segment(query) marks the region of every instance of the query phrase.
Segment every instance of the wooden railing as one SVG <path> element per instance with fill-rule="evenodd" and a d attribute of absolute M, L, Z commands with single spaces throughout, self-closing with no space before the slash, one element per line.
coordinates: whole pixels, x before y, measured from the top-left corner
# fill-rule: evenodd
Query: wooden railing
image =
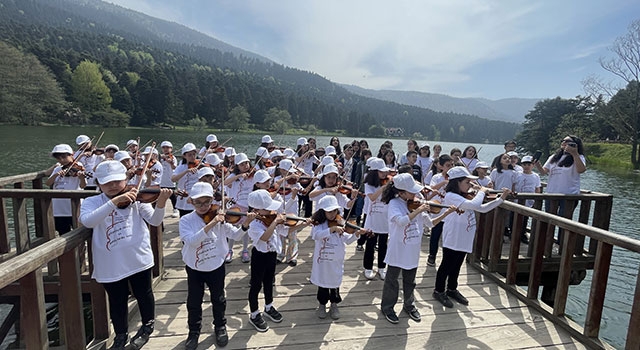
<path fill-rule="evenodd" d="M 103 348 L 110 336 L 109 317 L 106 295 L 103 287 L 90 277 L 92 269 L 91 260 L 91 230 L 81 226 L 77 221 L 81 199 L 98 194 L 96 191 L 66 190 L 43 190 L 44 171 L 0 178 L 0 299 L 8 300 L 19 299 L 9 316 L 15 318 L 15 310 L 20 309 L 20 325 L 20 337 L 28 349 L 48 349 L 47 321 L 45 315 L 45 296 L 54 296 L 58 300 L 61 335 L 60 340 L 68 349 Z M 52 210 L 52 198 L 70 198 L 72 206 L 74 230 L 59 237 L 56 233 Z M 154 278 L 163 274 L 162 231 L 161 227 L 150 226 L 155 265 L 153 271 Z M 83 294 L 90 297 L 93 323 L 93 340 L 86 346 L 84 316 L 82 304 Z M 11 320 L 7 320 L 0 327 L 0 341 L 4 338 Z M 90 259 L 83 259 L 86 251 Z M 12 237 L 15 243 L 11 245 Z"/>
<path fill-rule="evenodd" d="M 613 246 L 640 254 L 640 241 L 607 231 L 609 224 L 612 202 L 612 196 L 604 194 L 585 192 L 580 195 L 569 196 L 552 194 L 536 194 L 518 195 L 518 201 L 529 199 L 535 200 L 533 209 L 507 200 L 492 212 L 478 216 L 477 235 L 473 253 L 469 257 L 472 264 L 530 306 L 535 308 L 548 318 L 565 329 L 588 346 L 594 348 L 603 348 L 608 345 L 598 339 L 613 249 Z M 564 315 L 572 274 L 577 269 L 590 269 L 594 269 L 587 306 L 585 323 L 582 327 Z M 631 317 L 627 333 L 626 348 L 637 348 L 640 342 L 640 295 L 640 278 L 637 277 Z M 557 271 L 552 307 L 538 300 L 543 270 Z M 523 216 L 532 219 L 531 240 L 526 254 L 521 254 L 520 233 Z M 540 210 L 544 200 L 550 201 L 550 211 L 554 211 L 564 200 L 565 211 L 564 216 L 570 217 L 579 202 L 578 222 Z M 507 256 L 503 256 L 502 250 L 504 242 L 503 234 L 505 222 L 513 212 L 513 224 L 510 244 Z M 517 275 L 524 272 L 528 277 L 526 291 L 517 286 Z M 593 215 L 589 215 L 593 206 Z"/>

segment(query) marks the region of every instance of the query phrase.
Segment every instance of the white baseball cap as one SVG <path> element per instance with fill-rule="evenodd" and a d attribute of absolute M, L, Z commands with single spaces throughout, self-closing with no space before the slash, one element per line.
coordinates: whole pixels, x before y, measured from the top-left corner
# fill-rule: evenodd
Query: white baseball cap
<path fill-rule="evenodd" d="M 337 200 L 335 196 L 325 196 L 319 200 L 317 204 L 318 205 L 318 209 L 321 209 L 325 211 L 325 212 L 329 212 L 341 208 L 337 201 Z"/>
<path fill-rule="evenodd" d="M 204 176 L 210 175 L 214 175 L 214 174 L 213 170 L 209 167 L 207 166 L 205 166 L 197 170 L 197 178 L 200 179 Z"/>
<path fill-rule="evenodd" d="M 169 147 L 173 148 L 173 146 L 171 142 L 169 141 L 163 141 L 160 146 L 163 147 Z"/>
<path fill-rule="evenodd" d="M 55 153 L 62 153 L 73 154 L 74 152 L 70 145 L 66 144 L 59 144 L 55 146 L 54 147 L 50 153 L 50 155 L 53 155 Z"/>
<path fill-rule="evenodd" d="M 288 158 L 293 158 L 295 155 L 296 154 L 294 150 L 290 148 L 287 148 L 283 151 L 283 155 Z"/>
<path fill-rule="evenodd" d="M 270 135 L 264 135 L 261 139 L 261 143 L 272 143 L 273 141 L 273 140 Z"/>
<path fill-rule="evenodd" d="M 119 151 L 114 154 L 114 159 L 119 162 L 126 159 L 132 159 L 127 151 Z"/>
<path fill-rule="evenodd" d="M 449 180 L 466 177 L 466 178 L 473 179 L 478 179 L 478 177 L 476 176 L 472 176 L 469 172 L 467 168 L 463 166 L 456 166 L 447 171 L 448 176 Z"/>
<path fill-rule="evenodd" d="M 270 158 L 270 154 L 268 150 L 264 147 L 259 147 L 257 150 L 255 155 L 263 158 L 268 159 Z"/>
<path fill-rule="evenodd" d="M 209 134 L 206 138 L 206 142 L 218 142 L 217 136 L 213 134 Z"/>
<path fill-rule="evenodd" d="M 375 158 L 375 159 L 371 161 L 369 165 L 371 171 L 372 170 L 376 170 L 384 172 L 386 171 L 390 171 L 391 169 L 386 166 L 383 160 L 379 158 Z"/>
<path fill-rule="evenodd" d="M 94 175 L 96 179 L 99 184 L 105 184 L 109 182 L 126 180 L 126 173 L 127 169 L 119 161 L 115 160 L 107 160 L 98 164 L 95 170 Z"/>
<path fill-rule="evenodd" d="M 509 157 L 516 156 L 518 156 L 518 153 L 514 151 L 510 151 L 506 153 Z"/>
<path fill-rule="evenodd" d="M 108 149 L 113 149 L 117 152 L 119 151 L 119 147 L 117 145 L 113 144 L 110 144 L 105 147 L 105 151 L 110 150 Z"/>
<path fill-rule="evenodd" d="M 195 199 L 203 197 L 213 197 L 214 194 L 213 191 L 212 185 L 206 182 L 196 182 L 192 187 L 190 191 L 190 198 Z"/>
<path fill-rule="evenodd" d="M 249 160 L 246 154 L 244 153 L 238 153 L 235 157 L 235 162 L 236 164 L 240 164 L 244 162 L 248 162 Z"/>
<path fill-rule="evenodd" d="M 227 147 L 226 149 L 225 147 L 224 155 L 227 156 L 235 156 L 237 154 L 235 150 L 235 148 L 231 147 Z"/>
<path fill-rule="evenodd" d="M 130 139 L 132 140 L 128 140 L 126 144 L 127 146 L 134 145 L 138 145 L 138 142 L 136 140 Z"/>
<path fill-rule="evenodd" d="M 326 166 L 328 165 L 335 164 L 333 157 L 327 155 L 322 158 L 320 165 Z"/>
<path fill-rule="evenodd" d="M 306 138 L 302 137 L 301 137 L 297 139 L 297 145 L 300 146 L 308 144 L 308 142 Z"/>
<path fill-rule="evenodd" d="M 328 165 L 323 168 L 322 176 L 332 173 L 338 174 L 338 168 L 333 164 L 329 165 Z"/>
<path fill-rule="evenodd" d="M 277 149 L 272 152 L 271 151 L 270 158 L 279 157 L 284 157 L 284 156 L 283 152 L 278 149 Z"/>
<path fill-rule="evenodd" d="M 521 163 L 532 163 L 533 161 L 533 157 L 529 155 L 526 156 L 525 156 L 521 159 Z"/>
<path fill-rule="evenodd" d="M 141 154 L 148 154 L 153 153 L 157 154 L 159 152 L 156 149 L 151 147 L 152 146 L 147 146 Z"/>
<path fill-rule="evenodd" d="M 489 167 L 488 163 L 487 163 L 483 161 L 479 161 L 476 165 L 476 168 L 489 168 Z"/>
<path fill-rule="evenodd" d="M 412 175 L 408 173 L 402 173 L 393 177 L 393 186 L 398 189 L 406 191 L 412 193 L 417 193 L 421 191 L 423 187 L 415 181 Z"/>
<path fill-rule="evenodd" d="M 381 159 L 376 157 L 375 157 L 371 157 L 367 159 L 366 162 L 366 166 L 370 167 L 371 163 L 376 159 Z"/>
<path fill-rule="evenodd" d="M 422 143 L 421 143 L 419 148 L 430 147 L 430 145 L 428 143 L 424 142 Z"/>
<path fill-rule="evenodd" d="M 336 150 L 334 146 L 326 146 L 325 149 L 325 153 L 327 156 L 336 155 Z"/>
<path fill-rule="evenodd" d="M 206 163 L 211 165 L 212 166 L 216 166 L 222 162 L 222 160 L 216 155 L 218 154 L 211 153 L 206 155 L 205 160 Z"/>
<path fill-rule="evenodd" d="M 192 143 L 186 143 L 182 148 L 181 152 L 184 156 L 184 154 L 189 152 L 194 151 L 196 150 L 196 146 Z"/>
<path fill-rule="evenodd" d="M 262 183 L 271 179 L 271 177 L 267 171 L 263 169 L 256 171 L 254 175 L 254 179 L 255 183 Z"/>
<path fill-rule="evenodd" d="M 90 138 L 86 135 L 78 135 L 76 139 L 76 144 L 79 145 L 83 144 L 90 141 Z"/>
<path fill-rule="evenodd" d="M 269 192 L 263 189 L 262 189 L 251 192 L 248 196 L 248 206 L 255 209 L 272 210 L 276 210 L 280 207 L 282 203 L 278 201 L 273 200 Z"/>

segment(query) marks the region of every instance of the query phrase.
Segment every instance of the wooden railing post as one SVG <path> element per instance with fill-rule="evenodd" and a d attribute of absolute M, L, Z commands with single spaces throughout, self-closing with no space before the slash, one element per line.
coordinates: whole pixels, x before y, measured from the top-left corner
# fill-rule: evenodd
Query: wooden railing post
<path fill-rule="evenodd" d="M 636 279 L 636 286 L 635 291 L 629 324 L 628 330 L 636 330 L 627 332 L 626 347 L 628 349 L 639 346 L 640 342 L 640 332 L 636 331 L 640 328 L 640 275 Z"/>
<path fill-rule="evenodd" d="M 9 238 L 8 217 L 4 198 L 0 196 L 0 254 L 8 254 L 11 250 L 10 242 Z"/>
<path fill-rule="evenodd" d="M 565 248 L 562 253 L 558 277 L 556 284 L 556 288 L 555 295 L 553 313 L 556 316 L 561 316 L 565 314 L 566 302 L 568 295 L 569 284 L 571 279 L 571 275 L 573 258 L 576 245 L 576 240 L 577 234 L 573 232 L 564 230 L 564 243 L 563 245 Z"/>
<path fill-rule="evenodd" d="M 548 230 L 548 223 L 541 221 L 539 221 L 536 226 L 535 237 L 533 244 L 533 254 L 531 260 L 528 285 L 527 298 L 532 299 L 538 299 L 538 295 L 542 271 L 544 249 L 545 251 L 546 234 Z"/>
<path fill-rule="evenodd" d="M 605 297 L 613 246 L 610 244 L 599 241 L 594 266 L 593 275 L 585 321 L 584 334 L 589 337 L 598 337 L 600 328 L 602 313 Z"/>
<path fill-rule="evenodd" d="M 58 258 L 60 269 L 60 281 L 61 291 L 59 299 L 62 328 L 64 331 L 64 338 L 69 349 L 81 349 L 85 347 L 85 329 L 80 277 L 80 267 L 78 255 L 78 249 L 74 248 Z"/>
<path fill-rule="evenodd" d="M 20 299 L 21 323 L 22 327 L 21 332 L 27 349 L 32 349 L 37 350 L 49 348 L 48 343 L 48 337 L 47 322 L 45 312 L 44 292 L 42 274 L 41 269 L 37 269 L 29 273 L 20 279 L 20 284 L 21 292 Z"/>
<path fill-rule="evenodd" d="M 13 201 L 14 225 L 16 248 L 18 254 L 21 254 L 29 249 L 29 235 L 27 217 L 26 202 L 26 198 L 14 198 Z M 22 182 L 13 184 L 15 189 L 21 189 L 25 186 Z"/>
<path fill-rule="evenodd" d="M 489 255 L 488 270 L 489 272 L 493 272 L 497 271 L 498 263 L 501 257 L 501 250 L 504 231 L 505 226 L 504 225 L 505 214 L 508 212 L 503 209 L 499 207 L 493 210 L 494 215 L 493 226 L 491 233 L 491 239 Z"/>

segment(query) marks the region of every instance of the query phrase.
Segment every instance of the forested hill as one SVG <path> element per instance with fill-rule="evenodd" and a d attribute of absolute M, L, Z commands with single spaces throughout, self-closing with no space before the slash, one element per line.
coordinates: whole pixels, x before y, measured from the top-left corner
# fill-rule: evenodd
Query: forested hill
<path fill-rule="evenodd" d="M 31 117 L 26 120 L 6 106 L 1 106 L 0 122 L 35 123 L 43 121 L 93 123 L 111 125 L 157 125 L 162 123 L 185 125 L 200 116 L 211 128 L 229 127 L 229 111 L 240 105 L 248 112 L 248 122 L 257 127 L 274 130 L 283 123 L 274 123 L 274 118 L 284 120 L 290 128 L 318 128 L 326 130 L 343 130 L 354 136 L 379 136 L 383 127 L 405 128 L 405 135 L 420 133 L 424 138 L 476 142 L 499 142 L 514 137 L 518 124 L 486 120 L 474 116 L 451 113 L 439 113 L 426 109 L 377 100 L 356 95 L 318 75 L 266 61 L 254 54 L 224 52 L 198 43 L 200 34 L 186 29 L 174 31 L 177 25 L 101 2 L 60 0 L 0 0 L 0 39 L 13 47 L 34 55 L 49 69 L 62 88 L 67 104 L 62 111 L 48 110 L 40 120 Z M 95 70 L 106 90 L 101 88 L 100 105 L 86 100 L 87 88 L 79 87 L 80 76 Z M 188 43 L 170 42 L 162 33 L 172 34 L 171 40 L 183 40 Z M 117 10 L 104 11 L 101 6 Z"/>

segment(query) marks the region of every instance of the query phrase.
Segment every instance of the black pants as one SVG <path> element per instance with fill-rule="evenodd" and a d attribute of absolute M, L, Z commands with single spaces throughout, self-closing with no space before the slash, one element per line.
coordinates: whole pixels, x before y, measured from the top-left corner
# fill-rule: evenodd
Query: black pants
<path fill-rule="evenodd" d="M 202 306 L 205 284 L 209 288 L 215 327 L 218 328 L 226 325 L 225 311 L 226 309 L 226 300 L 224 291 L 225 269 L 224 263 L 220 267 L 212 271 L 205 272 L 192 269 L 186 265 L 188 289 L 187 301 L 188 321 L 188 326 L 190 331 L 200 331 L 202 324 Z"/>
<path fill-rule="evenodd" d="M 254 312 L 259 309 L 258 300 L 258 296 L 261 289 L 264 288 L 265 305 L 271 304 L 273 301 L 273 282 L 275 275 L 275 271 L 277 256 L 277 252 L 272 252 L 264 253 L 259 251 L 253 246 L 251 257 L 251 274 L 249 295 L 250 311 Z"/>
<path fill-rule="evenodd" d="M 70 216 L 66 217 L 54 217 L 55 230 L 60 234 L 58 235 L 62 235 L 67 233 L 73 229 L 72 224 L 72 218 L 73 217 Z"/>
<path fill-rule="evenodd" d="M 318 287 L 317 295 L 317 299 L 321 305 L 326 305 L 329 301 L 336 304 L 341 303 L 342 299 L 339 293 L 339 288 L 330 288 Z"/>
<path fill-rule="evenodd" d="M 371 270 L 373 267 L 375 248 L 377 241 L 378 249 L 378 268 L 385 268 L 386 264 L 384 260 L 386 256 L 387 247 L 388 235 L 387 233 L 374 233 L 373 237 L 367 238 L 366 242 L 364 255 L 363 260 L 363 267 L 366 269 Z"/>
<path fill-rule="evenodd" d="M 461 267 L 466 255 L 466 253 L 462 251 L 457 251 L 443 247 L 443 259 L 437 271 L 435 289 L 436 292 L 445 292 L 445 283 L 448 290 L 456 290 L 458 286 L 458 278 Z"/>
<path fill-rule="evenodd" d="M 116 334 L 123 334 L 128 333 L 128 307 L 129 285 L 137 301 L 143 325 L 153 324 L 155 317 L 155 302 L 152 287 L 152 269 L 150 268 L 115 282 L 102 284 L 108 295 L 110 316 Z"/>
<path fill-rule="evenodd" d="M 357 245 L 363 245 L 366 243 L 367 237 L 366 235 L 361 235 L 357 240 Z M 364 227 L 364 223 L 365 225 L 367 215 L 366 214 L 362 214 L 362 219 L 360 223 L 358 223 L 358 226 L 363 227 Z"/>
<path fill-rule="evenodd" d="M 435 259 L 436 256 L 438 251 L 439 246 L 439 242 L 442 234 L 444 222 L 440 222 L 431 229 L 430 243 L 429 250 L 429 255 Z"/>
<path fill-rule="evenodd" d="M 304 207 L 304 213 L 301 215 L 306 218 L 313 216 L 312 215 L 312 202 L 309 197 L 307 193 L 307 195 L 302 195 L 298 194 L 299 204 L 299 208 L 302 204 Z"/>

